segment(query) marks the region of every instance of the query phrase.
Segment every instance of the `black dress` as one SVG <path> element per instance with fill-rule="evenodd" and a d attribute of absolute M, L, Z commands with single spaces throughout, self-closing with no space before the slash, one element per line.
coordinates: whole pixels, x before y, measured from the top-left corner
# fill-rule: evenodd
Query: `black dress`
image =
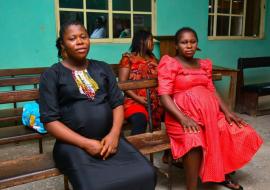
<path fill-rule="evenodd" d="M 88 138 L 100 140 L 110 131 L 113 121 L 112 110 L 118 106 L 123 104 L 123 97 L 122 93 L 118 87 L 115 77 L 109 65 L 103 62 L 91 60 L 87 70 L 90 76 L 95 80 L 99 87 L 99 89 L 96 93 L 94 100 L 90 100 L 86 95 L 80 93 L 79 89 L 72 75 L 72 71 L 64 66 L 60 63 L 55 64 L 41 75 L 40 88 L 40 104 L 41 122 L 46 123 L 58 120 L 62 122 L 71 129 L 80 134 Z M 75 190 L 152 190 L 155 188 L 156 178 L 154 170 L 149 161 L 130 145 L 122 136 L 120 139 L 117 153 L 106 160 L 93 157 L 83 150 L 76 146 L 62 142 L 58 140 L 56 141 L 53 152 L 55 163 L 62 173 L 66 174 Z"/>

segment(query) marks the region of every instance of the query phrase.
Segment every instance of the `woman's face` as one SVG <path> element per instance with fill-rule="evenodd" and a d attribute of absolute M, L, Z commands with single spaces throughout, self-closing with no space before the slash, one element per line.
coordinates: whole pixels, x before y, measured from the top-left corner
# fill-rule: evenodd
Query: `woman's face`
<path fill-rule="evenodd" d="M 148 51 L 152 52 L 154 48 L 154 46 L 153 37 L 151 36 L 149 37 L 148 37 L 145 43 L 146 43 L 146 47 L 147 51 Z"/>
<path fill-rule="evenodd" d="M 193 32 L 187 31 L 185 31 L 181 33 L 179 37 L 178 44 L 177 43 L 176 48 L 178 52 L 178 54 L 184 57 L 188 58 L 192 58 L 194 55 L 197 49 L 197 40 Z"/>
<path fill-rule="evenodd" d="M 81 61 L 85 59 L 89 51 L 90 44 L 89 37 L 86 30 L 82 26 L 78 25 L 70 25 L 65 31 L 63 37 L 63 39 L 62 48 L 65 53 L 66 58 L 69 58 L 77 61 Z"/>

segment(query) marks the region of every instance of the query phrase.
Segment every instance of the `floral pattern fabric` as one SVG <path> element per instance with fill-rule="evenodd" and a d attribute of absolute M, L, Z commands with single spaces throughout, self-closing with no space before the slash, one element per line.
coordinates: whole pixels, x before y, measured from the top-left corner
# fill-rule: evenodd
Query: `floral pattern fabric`
<path fill-rule="evenodd" d="M 147 59 L 144 58 L 135 54 L 136 53 L 125 53 L 122 57 L 119 64 L 119 68 L 128 68 L 130 69 L 129 80 L 137 80 L 157 78 L 157 71 L 158 61 L 155 56 L 152 56 Z M 163 111 L 163 110 L 160 105 L 159 99 L 158 97 L 157 88 L 151 88 L 150 92 L 151 102 L 153 125 L 155 129 L 159 129 L 160 127 L 160 122 Z M 145 106 L 126 96 L 125 99 L 124 104 L 125 114 L 125 118 L 127 118 L 134 114 L 139 112 L 144 113 L 148 118 L 148 114 L 146 110 Z M 139 96 L 147 97 L 146 90 L 147 89 L 137 89 L 133 91 Z"/>

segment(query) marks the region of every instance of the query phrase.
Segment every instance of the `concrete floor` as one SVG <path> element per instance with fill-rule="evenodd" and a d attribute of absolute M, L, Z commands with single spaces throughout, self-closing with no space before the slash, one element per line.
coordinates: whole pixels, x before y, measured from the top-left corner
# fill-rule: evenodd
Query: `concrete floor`
<path fill-rule="evenodd" d="M 270 115 L 256 117 L 252 117 L 245 115 L 239 115 L 243 118 L 254 127 L 257 131 L 264 139 L 264 144 L 255 156 L 253 160 L 246 166 L 240 170 L 235 173 L 234 178 L 243 186 L 245 190 L 263 190 L 270 189 L 270 176 L 268 175 L 270 170 Z M 2 145 L 0 149 L 0 161 L 2 160 L 13 159 L 22 156 L 27 155 L 38 154 L 38 145 L 35 141 L 28 142 L 30 141 L 17 144 Z M 7 190 L 63 190 L 63 177 L 61 176 L 51 178 L 6 189 Z M 173 167 L 173 190 L 185 190 L 183 170 L 175 167 Z M 159 174 L 158 177 L 158 182 L 155 190 L 166 190 L 168 182 L 166 176 Z M 199 184 L 199 190 L 226 190 L 227 188 L 218 185 L 212 184 Z M 155 165 L 163 170 L 167 170 L 167 165 L 161 163 L 161 159 L 162 153 L 155 155 Z M 44 144 L 45 144 L 44 149 L 45 152 L 51 152 L 53 146 L 54 140 L 50 138 L 46 138 Z"/>

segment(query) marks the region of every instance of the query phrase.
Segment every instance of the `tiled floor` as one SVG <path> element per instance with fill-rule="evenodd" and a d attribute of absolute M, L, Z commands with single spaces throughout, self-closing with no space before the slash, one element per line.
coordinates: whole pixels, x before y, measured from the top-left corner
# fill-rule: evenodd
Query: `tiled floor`
<path fill-rule="evenodd" d="M 249 164 L 242 169 L 236 172 L 234 178 L 237 180 L 243 185 L 245 190 L 261 190 L 270 189 L 270 178 L 269 174 L 270 168 L 270 115 L 263 116 L 257 117 L 250 117 L 246 115 L 241 115 L 245 120 L 254 126 L 258 133 L 262 136 L 264 140 L 264 144 L 255 157 Z M 2 145 L 0 149 L 0 160 L 4 160 L 19 157 L 25 155 L 38 154 L 38 144 L 35 142 L 24 142 L 14 146 L 14 144 Z M 60 176 L 23 185 L 11 188 L 8 190 L 63 190 L 63 178 L 64 177 Z M 184 182 L 183 170 L 175 167 L 173 167 L 173 190 L 185 190 Z M 167 189 L 167 181 L 166 177 L 162 175 L 158 175 L 158 182 L 156 190 L 163 190 Z M 227 189 L 218 185 L 208 184 L 200 184 L 198 189 L 205 190 L 224 190 Z M 165 170 L 167 169 L 167 165 L 160 163 L 162 154 L 156 154 L 155 157 L 155 165 Z M 45 152 L 49 152 L 52 150 L 53 140 L 48 138 L 45 142 Z M 1 167 L 0 170 L 1 173 Z"/>

